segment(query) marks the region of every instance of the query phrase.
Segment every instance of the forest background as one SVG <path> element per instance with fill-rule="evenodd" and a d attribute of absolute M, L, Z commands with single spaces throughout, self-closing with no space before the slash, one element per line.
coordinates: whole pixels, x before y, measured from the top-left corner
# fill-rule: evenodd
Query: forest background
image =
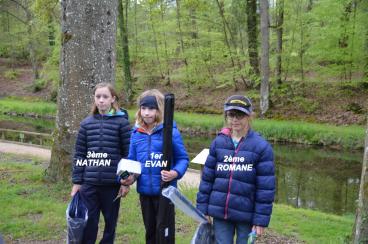
<path fill-rule="evenodd" d="M 223 102 L 228 95 L 235 93 L 246 94 L 252 98 L 259 114 L 260 86 L 260 44 L 259 7 L 256 0 L 207 1 L 197 0 L 123 0 L 120 11 L 117 39 L 117 56 L 116 85 L 124 102 L 123 106 L 129 107 L 142 90 L 154 87 L 166 91 L 176 91 L 178 109 L 192 112 L 221 113 Z M 299 0 L 295 1 L 273 0 L 269 4 L 270 44 L 269 54 L 270 66 L 270 107 L 265 116 L 270 118 L 303 120 L 311 122 L 325 122 L 335 124 L 364 124 L 367 109 L 368 73 L 368 2 L 359 0 Z M 0 39 L 0 72 L 1 96 L 17 95 L 56 102 L 58 86 L 60 81 L 59 64 L 61 42 L 69 37 L 60 35 L 60 3 L 54 0 L 0 0 L 0 13 L 1 32 Z M 124 32 L 128 36 L 124 42 Z M 128 52 L 123 48 L 128 44 Z"/>
<path fill-rule="evenodd" d="M 367 26 L 368 2 L 361 0 L 299 0 L 295 1 L 217 0 L 212 1 L 194 0 L 121 0 L 119 4 L 118 32 L 116 45 L 117 55 L 115 84 L 125 107 L 132 108 L 137 94 L 149 87 L 176 93 L 177 100 L 176 107 L 181 111 L 208 113 L 221 113 L 224 99 L 229 95 L 235 93 L 245 94 L 252 98 L 258 113 L 273 119 L 270 126 L 275 126 L 275 119 L 294 120 L 341 125 L 362 124 L 366 123 L 368 86 L 368 30 Z M 74 1 L 38 0 L 0 0 L 0 97 L 10 97 L 2 101 L 23 100 L 23 106 L 29 102 L 41 101 L 54 104 L 58 98 L 59 89 L 62 85 L 59 67 L 63 64 L 60 59 L 60 51 L 73 37 L 68 32 L 62 7 Z M 52 162 L 68 162 L 69 155 L 56 146 L 74 145 L 68 141 L 71 137 L 63 128 L 52 135 L 55 140 L 51 164 L 56 166 L 49 172 L 70 172 L 70 163 L 57 165 Z M 104 26 L 99 30 L 102 34 L 117 23 L 98 23 L 100 16 L 93 15 L 97 10 L 86 0 L 82 16 L 89 16 L 90 26 Z M 262 87 L 263 81 L 267 81 L 267 96 L 269 107 L 258 108 L 265 91 Z M 356 212 L 362 211 L 364 220 L 368 211 L 360 201 Z M 73 115 L 74 111 L 67 106 L 63 118 Z M 87 61 L 98 64 L 99 56 Z M 82 98 L 77 98 L 69 104 L 81 103 Z M 68 121 L 57 121 L 57 126 L 62 124 L 69 125 Z M 265 30 L 270 31 L 270 37 L 265 40 Z M 362 173 L 362 181 L 367 168 L 364 163 Z M 364 162 L 368 162 L 368 150 L 366 150 Z M 81 45 L 79 50 L 87 49 L 91 47 Z M 362 183 L 361 190 L 368 189 Z M 117 14 L 106 11 L 105 15 Z M 66 89 L 69 94 L 74 91 Z M 265 2 L 268 8 L 265 12 Z M 113 59 L 115 53 L 111 51 Z"/>

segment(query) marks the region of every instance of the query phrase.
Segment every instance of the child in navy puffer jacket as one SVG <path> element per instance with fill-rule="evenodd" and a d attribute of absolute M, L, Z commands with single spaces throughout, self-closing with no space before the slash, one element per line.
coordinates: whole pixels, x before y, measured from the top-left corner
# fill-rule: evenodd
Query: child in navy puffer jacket
<path fill-rule="evenodd" d="M 274 159 L 271 145 L 257 133 L 251 129 L 252 105 L 250 99 L 241 95 L 234 95 L 228 98 L 224 106 L 225 117 L 228 127 L 221 130 L 211 145 L 209 155 L 206 160 L 199 189 L 197 196 L 197 208 L 207 216 L 210 222 L 210 215 L 213 219 L 216 242 L 220 244 L 226 244 L 233 243 L 233 239 L 236 231 L 237 238 L 236 243 L 247 243 L 248 235 L 252 230 L 258 235 L 262 235 L 265 227 L 269 224 L 274 199 L 275 189 Z"/>
<path fill-rule="evenodd" d="M 141 208 L 146 232 L 146 243 L 158 244 L 157 235 L 159 223 L 157 221 L 159 201 L 161 192 L 161 181 L 169 183 L 176 188 L 177 182 L 184 174 L 188 168 L 189 159 L 179 131 L 174 123 L 172 139 L 173 149 L 173 162 L 171 162 L 171 171 L 163 170 L 166 163 L 162 161 L 163 141 L 163 124 L 164 98 L 163 94 L 156 89 L 152 89 L 142 93 L 138 99 L 138 104 L 139 108 L 136 114 L 136 125 L 132 133 L 128 158 L 137 161 L 141 162 L 142 171 L 137 180 L 137 190 L 140 195 Z M 169 243 L 174 243 L 175 229 L 175 214 L 173 204 L 170 202 L 168 209 L 169 215 L 169 224 L 170 222 L 168 237 Z M 120 182 L 124 185 L 130 185 L 136 180 L 132 174 L 128 179 Z"/>
<path fill-rule="evenodd" d="M 131 131 L 126 111 L 120 110 L 117 101 L 117 94 L 110 83 L 98 83 L 94 90 L 94 102 L 91 114 L 81 122 L 79 131 L 76 142 L 72 178 L 73 186 L 71 194 L 72 196 L 79 191 L 84 202 L 88 209 L 88 220 L 83 237 L 83 244 L 95 243 L 97 237 L 100 212 L 102 212 L 105 222 L 105 227 L 102 239 L 100 243 L 114 243 L 115 232 L 120 204 L 120 199 L 113 201 L 118 194 L 125 195 L 129 192 L 129 187 L 121 186 L 116 180 L 117 165 L 121 158 L 126 158 L 128 155 L 130 136 Z"/>

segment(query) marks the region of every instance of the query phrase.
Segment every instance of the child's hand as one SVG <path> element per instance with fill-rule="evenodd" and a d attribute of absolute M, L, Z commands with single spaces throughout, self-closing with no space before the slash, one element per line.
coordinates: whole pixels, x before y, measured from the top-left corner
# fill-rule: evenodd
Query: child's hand
<path fill-rule="evenodd" d="M 122 178 L 120 181 L 120 183 L 125 186 L 128 186 L 134 183 L 135 180 L 134 175 L 130 175 L 127 179 L 123 180 Z"/>
<path fill-rule="evenodd" d="M 130 187 L 128 186 L 124 186 L 123 184 L 120 188 L 119 193 L 120 196 L 121 194 L 121 197 L 125 197 L 129 192 L 130 191 Z"/>
<path fill-rule="evenodd" d="M 252 230 L 255 230 L 256 231 L 256 235 L 259 236 L 261 236 L 264 232 L 265 227 L 259 226 L 255 226 L 255 224 L 252 228 Z"/>
<path fill-rule="evenodd" d="M 167 182 L 169 182 L 175 179 L 178 175 L 178 174 L 175 170 L 165 171 L 167 170 L 163 170 L 162 169 L 161 174 L 162 181 Z"/>
<path fill-rule="evenodd" d="M 78 184 L 74 184 L 72 188 L 71 194 L 72 198 L 80 189 L 81 187 L 82 186 Z"/>

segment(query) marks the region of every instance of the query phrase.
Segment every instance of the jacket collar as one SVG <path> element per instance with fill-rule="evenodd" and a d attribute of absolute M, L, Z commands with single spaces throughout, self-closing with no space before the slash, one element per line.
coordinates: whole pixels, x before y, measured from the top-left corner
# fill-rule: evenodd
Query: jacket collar
<path fill-rule="evenodd" d="M 136 132 L 138 132 L 146 134 L 148 133 L 144 130 L 145 129 L 141 127 L 137 124 L 136 123 L 133 129 L 133 133 Z M 153 130 L 151 134 L 152 134 L 156 133 L 164 129 L 163 123 L 160 123 L 162 124 L 157 125 Z M 174 120 L 173 124 L 173 128 L 177 128 L 176 123 Z"/>
<path fill-rule="evenodd" d="M 115 112 L 113 112 L 110 110 L 111 111 L 107 114 L 94 114 L 95 117 L 111 117 L 124 116 L 126 115 L 125 112 L 124 112 L 120 110 L 119 110 Z"/>
<path fill-rule="evenodd" d="M 218 134 L 219 135 L 224 135 L 230 137 L 231 137 L 231 128 L 227 127 L 223 127 L 225 128 L 222 128 Z M 253 130 L 251 129 L 249 129 L 246 136 L 244 137 L 246 137 L 252 134 L 253 132 Z"/>

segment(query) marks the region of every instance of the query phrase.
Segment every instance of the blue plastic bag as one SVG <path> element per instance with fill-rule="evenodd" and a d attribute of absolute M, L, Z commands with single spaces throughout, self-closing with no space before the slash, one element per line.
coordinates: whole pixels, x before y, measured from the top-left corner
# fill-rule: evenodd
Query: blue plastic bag
<path fill-rule="evenodd" d="M 205 222 L 199 224 L 193 237 L 191 241 L 191 244 L 215 244 L 215 237 L 213 228 L 212 224 L 208 223 L 209 222 Z"/>
<path fill-rule="evenodd" d="M 67 243 L 70 244 L 77 244 L 82 243 L 84 231 L 88 218 L 88 210 L 86 206 L 83 202 L 79 190 L 73 197 L 71 201 L 68 205 L 66 212 L 67 228 Z"/>

